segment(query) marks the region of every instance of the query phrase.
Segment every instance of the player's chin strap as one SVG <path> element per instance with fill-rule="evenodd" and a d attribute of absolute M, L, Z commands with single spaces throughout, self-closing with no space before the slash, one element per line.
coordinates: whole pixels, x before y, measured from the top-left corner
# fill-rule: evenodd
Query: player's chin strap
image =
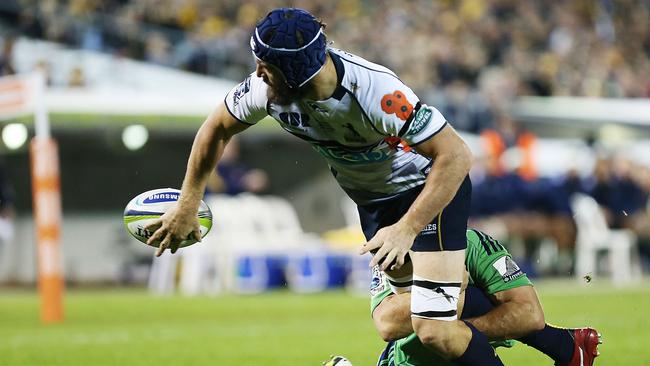
<path fill-rule="evenodd" d="M 414 276 L 411 301 L 411 312 L 413 317 L 449 321 L 457 320 L 457 310 L 461 287 L 461 282 L 436 281 Z"/>

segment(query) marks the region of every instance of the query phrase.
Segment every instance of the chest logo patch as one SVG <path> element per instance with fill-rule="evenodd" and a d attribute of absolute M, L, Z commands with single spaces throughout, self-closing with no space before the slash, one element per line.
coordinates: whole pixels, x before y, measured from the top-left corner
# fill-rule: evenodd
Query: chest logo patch
<path fill-rule="evenodd" d="M 301 113 L 293 112 L 282 112 L 277 116 L 282 122 L 290 126 L 294 127 L 303 128 L 310 127 L 310 119 L 309 115 Z"/>
<path fill-rule="evenodd" d="M 396 90 L 391 94 L 387 94 L 382 97 L 381 102 L 381 107 L 384 112 L 388 114 L 394 114 L 400 119 L 406 121 L 410 115 L 413 109 L 412 105 L 407 99 L 403 92 Z"/>

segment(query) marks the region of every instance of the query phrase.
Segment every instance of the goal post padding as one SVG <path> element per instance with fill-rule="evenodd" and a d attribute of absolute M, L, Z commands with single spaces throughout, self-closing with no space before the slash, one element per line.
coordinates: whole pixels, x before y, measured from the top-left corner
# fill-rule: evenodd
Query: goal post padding
<path fill-rule="evenodd" d="M 62 215 L 58 148 L 55 140 L 51 137 L 45 95 L 45 76 L 39 71 L 26 74 L 8 76 L 0 78 L 0 120 L 6 120 L 26 115 L 34 115 L 35 135 L 30 144 L 30 153 L 33 207 L 36 235 L 36 246 L 38 281 L 38 287 L 41 299 L 41 318 L 44 323 L 54 323 L 63 321 L 64 317 L 63 297 L 64 293 L 64 280 L 60 240 L 62 223 Z"/>

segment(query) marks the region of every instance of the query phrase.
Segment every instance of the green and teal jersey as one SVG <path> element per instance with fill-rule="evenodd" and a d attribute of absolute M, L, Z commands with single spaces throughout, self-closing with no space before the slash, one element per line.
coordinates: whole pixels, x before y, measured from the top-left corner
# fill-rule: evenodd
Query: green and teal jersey
<path fill-rule="evenodd" d="M 473 285 L 481 289 L 490 295 L 494 294 L 498 292 L 532 284 L 524 272 L 520 269 L 504 246 L 500 244 L 497 240 L 480 231 L 471 229 L 467 231 L 466 267 L 469 274 L 469 284 Z"/>
<path fill-rule="evenodd" d="M 497 240 L 478 230 L 467 230 L 466 267 L 469 273 L 469 283 L 483 290 L 488 294 L 492 295 L 498 292 L 532 284 L 526 275 L 516 264 L 507 250 Z M 378 366 L 446 366 L 452 364 L 443 359 L 431 350 L 423 346 L 416 334 L 412 334 L 407 337 L 389 343 L 379 361 Z M 384 299 L 392 294 L 391 289 L 385 274 L 374 268 L 370 291 L 371 297 L 371 314 Z M 492 346 L 501 346 L 512 347 L 512 341 L 495 342 Z"/>

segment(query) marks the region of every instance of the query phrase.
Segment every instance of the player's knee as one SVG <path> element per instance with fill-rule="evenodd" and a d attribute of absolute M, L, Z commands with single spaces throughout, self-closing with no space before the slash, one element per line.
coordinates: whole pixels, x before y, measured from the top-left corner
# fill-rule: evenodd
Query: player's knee
<path fill-rule="evenodd" d="M 412 325 L 418 337 L 424 345 L 434 349 L 444 356 L 449 356 L 455 344 L 452 340 L 453 336 L 458 329 L 457 313 L 458 301 L 460 294 L 461 282 L 445 282 L 426 279 L 414 276 L 411 301 Z"/>
<path fill-rule="evenodd" d="M 452 322 L 442 321 L 435 321 L 413 318 L 413 327 L 422 344 L 433 349 L 441 355 L 441 356 L 449 358 L 452 352 L 452 347 L 453 331 Z"/>
<path fill-rule="evenodd" d="M 395 314 L 389 311 L 384 311 L 384 306 L 379 306 L 373 314 L 373 320 L 377 331 L 379 335 L 385 342 L 389 342 L 404 337 L 399 333 L 400 326 L 394 321 L 398 317 Z"/>
<path fill-rule="evenodd" d="M 383 341 L 388 342 L 396 340 L 401 338 L 398 328 L 388 321 L 384 323 L 379 323 L 375 325 L 379 334 Z"/>

